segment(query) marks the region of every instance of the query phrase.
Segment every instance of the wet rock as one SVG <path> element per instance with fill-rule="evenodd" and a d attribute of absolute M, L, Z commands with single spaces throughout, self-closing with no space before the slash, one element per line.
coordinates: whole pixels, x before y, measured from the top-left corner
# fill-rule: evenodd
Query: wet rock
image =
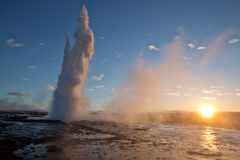
<path fill-rule="evenodd" d="M 63 149 L 54 145 L 51 145 L 47 147 L 47 152 L 62 152 L 63 150 Z"/>

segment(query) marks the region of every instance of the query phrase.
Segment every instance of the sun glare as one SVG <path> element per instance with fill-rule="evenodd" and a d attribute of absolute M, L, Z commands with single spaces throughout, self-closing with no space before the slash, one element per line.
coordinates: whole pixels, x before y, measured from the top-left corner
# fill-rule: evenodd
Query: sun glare
<path fill-rule="evenodd" d="M 207 118 L 211 118 L 214 114 L 214 110 L 212 106 L 208 104 L 203 104 L 199 106 L 199 112 L 203 117 Z"/>

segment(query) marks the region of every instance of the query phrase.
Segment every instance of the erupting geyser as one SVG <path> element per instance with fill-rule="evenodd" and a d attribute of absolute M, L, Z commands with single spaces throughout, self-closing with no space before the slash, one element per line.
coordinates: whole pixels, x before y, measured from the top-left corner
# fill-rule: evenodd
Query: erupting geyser
<path fill-rule="evenodd" d="M 75 42 L 74 46 L 71 47 L 69 38 L 69 34 L 67 34 L 65 50 L 64 51 L 64 59 L 61 72 L 58 78 L 58 84 L 53 96 L 52 109 L 51 117 L 54 119 L 64 120 L 65 121 L 69 121 L 80 118 L 87 115 L 88 103 L 87 99 L 84 94 L 84 86 L 85 80 L 87 76 L 89 66 L 88 62 L 94 54 L 94 36 L 93 32 L 89 26 L 88 15 L 87 9 L 83 5 L 80 16 L 78 20 L 78 25 L 76 30 L 74 34 Z"/>

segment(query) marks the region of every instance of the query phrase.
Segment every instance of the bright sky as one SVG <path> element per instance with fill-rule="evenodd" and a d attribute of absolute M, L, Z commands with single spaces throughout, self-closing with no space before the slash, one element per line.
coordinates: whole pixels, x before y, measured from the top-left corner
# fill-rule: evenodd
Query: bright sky
<path fill-rule="evenodd" d="M 49 106 L 53 91 L 56 85 L 62 62 L 66 33 L 70 32 L 72 36 L 76 28 L 77 20 L 83 3 L 87 6 L 90 19 L 90 25 L 95 35 L 95 54 L 90 69 L 85 89 L 85 93 L 88 97 L 93 110 L 101 109 L 102 105 L 111 101 L 116 90 L 124 81 L 129 74 L 129 69 L 136 63 L 140 56 L 144 57 L 148 64 L 161 65 L 167 52 L 164 48 L 173 42 L 175 36 L 180 37 L 184 54 L 179 54 L 185 62 L 192 77 L 198 78 L 198 83 L 190 83 L 186 83 L 180 80 L 165 86 L 161 86 L 159 90 L 162 109 L 180 110 L 185 109 L 192 110 L 194 105 L 201 103 L 210 103 L 217 106 L 219 110 L 240 110 L 240 19 L 240 1 L 226 0 L 197 1 L 185 0 L 180 1 L 176 0 L 121 0 L 117 1 L 107 0 L 98 1 L 94 0 L 57 0 L 53 1 L 45 0 L 38 1 L 26 0 L 1 0 L 0 5 L 0 98 L 0 104 L 12 103 L 33 104 L 37 106 Z M 173 72 L 179 73 L 175 69 Z M 73 37 L 70 42 L 73 43 Z"/>

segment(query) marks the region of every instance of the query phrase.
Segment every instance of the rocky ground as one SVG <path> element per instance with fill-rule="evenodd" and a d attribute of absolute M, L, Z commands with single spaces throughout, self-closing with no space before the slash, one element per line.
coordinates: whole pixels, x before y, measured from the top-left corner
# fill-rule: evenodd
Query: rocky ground
<path fill-rule="evenodd" d="M 28 120 L 27 116 L 41 116 L 37 113 L 23 113 L 19 114 L 1 113 L 0 120 L 0 151 L 1 159 L 74 159 L 88 160 L 99 159 L 109 160 L 138 159 L 148 160 L 169 159 L 178 159 L 201 160 L 207 159 L 216 160 L 239 159 L 240 155 L 240 130 L 219 128 L 206 126 L 177 124 L 164 124 L 157 122 L 152 122 L 136 123 L 129 125 L 105 121 L 82 121 L 67 123 L 69 124 L 58 121 L 42 120 Z"/>

